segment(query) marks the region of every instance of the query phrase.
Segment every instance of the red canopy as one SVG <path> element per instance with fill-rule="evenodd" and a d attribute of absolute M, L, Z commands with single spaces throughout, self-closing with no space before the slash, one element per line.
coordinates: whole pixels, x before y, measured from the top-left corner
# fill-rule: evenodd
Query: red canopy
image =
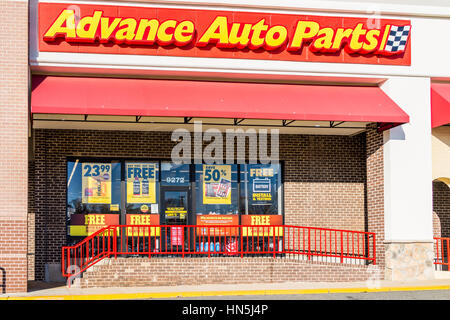
<path fill-rule="evenodd" d="M 433 128 L 450 123 L 450 83 L 431 83 L 431 114 L 432 128 Z"/>
<path fill-rule="evenodd" d="M 378 87 L 315 85 L 277 84 L 167 80 L 71 77 L 33 76 L 31 107 L 31 113 L 77 114 L 90 115 L 118 115 L 180 117 L 201 117 L 255 119 L 374 122 L 389 123 L 396 125 L 408 122 L 410 117 L 401 109 Z"/>

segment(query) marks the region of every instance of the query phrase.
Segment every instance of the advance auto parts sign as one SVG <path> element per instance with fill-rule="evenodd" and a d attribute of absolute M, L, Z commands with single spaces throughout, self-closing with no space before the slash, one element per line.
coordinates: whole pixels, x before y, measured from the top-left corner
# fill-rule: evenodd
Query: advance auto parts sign
<path fill-rule="evenodd" d="M 410 65 L 410 38 L 411 26 L 409 20 L 375 19 L 371 17 L 362 18 L 327 16 L 318 16 L 229 11 L 135 7 L 104 5 L 39 3 L 39 51 L 45 51 L 176 56 L 231 58 L 302 61 Z"/>

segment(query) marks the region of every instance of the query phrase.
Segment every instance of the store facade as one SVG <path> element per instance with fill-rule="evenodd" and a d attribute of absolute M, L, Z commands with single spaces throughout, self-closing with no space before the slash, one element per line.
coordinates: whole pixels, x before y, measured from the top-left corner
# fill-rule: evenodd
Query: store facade
<path fill-rule="evenodd" d="M 30 13 L 26 62 L 17 62 L 24 74 L 17 73 L 15 95 L 4 92 L 12 100 L 2 120 L 15 126 L 3 125 L 2 140 L 18 153 L 6 153 L 3 160 L 24 184 L 13 183 L 6 169 L 2 174 L 8 204 L 2 204 L 2 231 L 24 245 L 1 244 L 6 291 L 22 291 L 27 280 L 54 280 L 61 277 L 61 248 L 78 243 L 108 225 L 163 226 L 148 233 L 148 256 L 176 247 L 189 251 L 190 255 L 118 258 L 98 266 L 97 272 L 83 274 L 82 286 L 96 286 L 297 281 L 361 281 L 371 279 L 427 279 L 435 277 L 433 237 L 446 219 L 446 196 L 433 197 L 432 179 L 438 159 L 445 169 L 446 152 L 432 150 L 432 84 L 449 87 L 450 68 L 445 54 L 448 44 L 426 30 L 450 28 L 450 21 L 443 11 L 430 6 L 427 18 L 410 6 L 381 7 L 374 14 L 361 4 L 347 8 L 336 2 L 332 10 L 279 4 L 257 6 L 227 2 L 191 3 L 187 1 L 171 3 L 83 2 L 69 3 L 34 1 L 25 10 Z M 293 244 L 286 239 L 290 233 L 275 226 L 295 226 L 373 233 L 373 249 L 365 249 L 372 260 L 320 258 L 291 259 L 285 254 Z M 248 230 L 221 234 L 221 240 L 204 242 L 184 234 L 188 225 L 197 230 L 219 224 L 226 227 L 241 225 L 269 226 L 270 230 L 257 245 Z M 433 204 L 442 217 L 440 227 L 433 217 Z M 441 50 L 426 50 L 429 41 L 440 44 Z M 254 255 L 239 256 L 234 245 Z M 448 123 L 444 119 L 436 130 L 445 131 Z M 255 250 L 275 253 L 268 256 L 254 254 Z M 8 62 L 22 57 L 10 54 Z M 446 113 L 434 111 L 440 120 Z M 11 129 L 23 134 L 10 136 Z M 20 226 L 21 232 L 10 232 Z"/>

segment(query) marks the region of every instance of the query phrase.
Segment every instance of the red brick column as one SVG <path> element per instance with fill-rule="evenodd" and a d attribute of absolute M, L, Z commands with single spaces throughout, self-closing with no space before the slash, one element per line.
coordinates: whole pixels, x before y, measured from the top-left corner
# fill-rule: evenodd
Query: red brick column
<path fill-rule="evenodd" d="M 18 0 L 0 0 L 0 132 L 0 293 L 27 291 L 27 182 L 28 160 L 28 1 Z"/>
<path fill-rule="evenodd" d="M 367 221 L 367 232 L 376 232 L 376 246 L 377 264 L 380 269 L 381 273 L 380 275 L 384 278 L 385 258 L 385 251 L 384 240 L 385 236 L 384 227 L 384 177 L 383 134 L 377 132 L 375 124 L 372 124 L 367 127 L 366 138 L 366 172 L 367 176 L 366 189 Z"/>

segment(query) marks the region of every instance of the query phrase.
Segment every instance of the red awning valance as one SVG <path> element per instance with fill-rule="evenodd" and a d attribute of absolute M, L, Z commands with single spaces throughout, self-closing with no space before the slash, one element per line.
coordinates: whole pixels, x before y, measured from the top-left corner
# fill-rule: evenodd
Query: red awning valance
<path fill-rule="evenodd" d="M 433 128 L 450 123 L 450 83 L 431 83 L 431 116 L 432 128 Z"/>
<path fill-rule="evenodd" d="M 399 107 L 378 87 L 314 85 L 278 84 L 169 80 L 68 77 L 34 76 L 31 103 L 31 112 L 36 113 L 137 116 L 192 117 L 258 119 L 369 122 L 389 123 L 396 125 L 408 122 L 410 117 Z"/>

